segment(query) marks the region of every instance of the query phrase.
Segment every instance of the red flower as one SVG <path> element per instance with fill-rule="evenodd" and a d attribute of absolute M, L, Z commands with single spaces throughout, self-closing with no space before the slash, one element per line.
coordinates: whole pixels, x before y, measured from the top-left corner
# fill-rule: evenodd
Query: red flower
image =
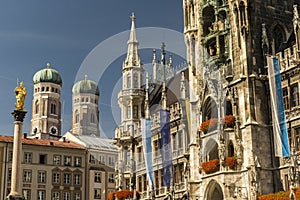
<path fill-rule="evenodd" d="M 215 172 L 219 171 L 219 160 L 217 159 L 213 160 L 207 162 L 203 162 L 202 164 L 202 168 L 206 174 L 214 173 Z"/>
<path fill-rule="evenodd" d="M 291 191 L 283 192 L 285 191 L 280 191 L 274 194 L 269 194 L 261 196 L 258 197 L 258 200 L 290 200 L 289 196 L 290 192 Z M 300 188 L 298 188 L 295 193 L 296 198 L 297 200 L 300 199 Z"/>
<path fill-rule="evenodd" d="M 207 133 L 210 128 L 210 130 L 214 130 L 216 129 L 218 120 L 216 118 L 212 118 L 203 122 L 202 123 L 200 127 L 200 130 L 204 132 L 205 134 Z"/>
<path fill-rule="evenodd" d="M 124 190 L 116 192 L 114 197 L 115 197 L 119 200 L 123 200 L 129 198 L 133 198 L 134 194 L 134 191 L 126 190 Z M 136 193 L 137 200 L 138 199 L 140 198 L 138 191 L 135 191 Z M 114 200 L 114 199 L 115 198 L 111 199 Z M 110 198 L 109 200 L 111 200 Z"/>
<path fill-rule="evenodd" d="M 108 200 L 115 200 L 115 192 L 110 192 L 108 196 Z"/>
<path fill-rule="evenodd" d="M 231 115 L 226 115 L 222 120 L 222 121 L 225 125 L 225 128 L 233 128 L 235 125 L 235 116 Z"/>
<path fill-rule="evenodd" d="M 234 169 L 237 164 L 236 158 L 234 157 L 227 157 L 225 160 L 225 161 L 226 167 L 227 165 L 230 169 Z"/>

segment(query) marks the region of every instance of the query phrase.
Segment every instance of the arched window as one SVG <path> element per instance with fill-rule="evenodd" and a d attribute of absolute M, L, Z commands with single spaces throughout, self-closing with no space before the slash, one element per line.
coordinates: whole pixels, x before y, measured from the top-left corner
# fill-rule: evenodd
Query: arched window
<path fill-rule="evenodd" d="M 38 99 L 35 103 L 35 114 L 38 114 L 39 112 L 39 103 Z"/>
<path fill-rule="evenodd" d="M 233 115 L 232 105 L 230 101 L 228 100 L 226 100 L 226 105 L 225 109 L 227 109 L 225 111 L 226 115 Z"/>
<path fill-rule="evenodd" d="M 282 27 L 278 25 L 276 25 L 273 30 L 273 34 L 274 50 L 275 52 L 273 53 L 277 53 L 280 49 L 281 44 L 285 41 L 285 35 L 284 31 Z"/>
<path fill-rule="evenodd" d="M 232 141 L 230 139 L 228 146 L 228 157 L 233 157 L 234 155 L 234 146 Z"/>
<path fill-rule="evenodd" d="M 127 76 L 127 88 L 131 88 L 131 75 L 129 73 Z"/>
<path fill-rule="evenodd" d="M 52 103 L 51 105 L 50 112 L 52 114 L 56 114 L 56 104 Z"/>
<path fill-rule="evenodd" d="M 76 124 L 79 123 L 79 114 L 77 109 L 75 112 L 75 122 Z"/>
<path fill-rule="evenodd" d="M 139 85 L 138 80 L 138 75 L 136 74 L 134 74 L 133 79 L 133 88 L 138 88 L 138 83 Z"/>
<path fill-rule="evenodd" d="M 93 113 L 91 115 L 91 123 L 95 123 L 95 117 Z"/>
<path fill-rule="evenodd" d="M 217 112 L 217 106 L 215 102 L 212 98 L 209 97 L 205 102 L 203 109 L 203 119 L 204 121 L 212 118 L 216 118 L 218 117 Z"/>
<path fill-rule="evenodd" d="M 246 26 L 246 14 L 245 5 L 243 1 L 241 1 L 239 6 L 240 8 L 240 21 L 242 26 Z"/>

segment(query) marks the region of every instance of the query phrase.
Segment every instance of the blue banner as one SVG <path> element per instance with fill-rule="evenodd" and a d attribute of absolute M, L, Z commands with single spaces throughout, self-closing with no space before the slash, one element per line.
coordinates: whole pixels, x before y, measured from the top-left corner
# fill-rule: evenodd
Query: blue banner
<path fill-rule="evenodd" d="M 279 59 L 275 58 L 268 57 L 268 67 L 269 79 L 271 103 L 273 125 L 274 139 L 275 155 L 281 157 L 290 157 L 290 152 L 288 140 L 288 134 L 286 124 L 285 112 L 284 107 L 283 96 L 280 75 L 280 70 L 278 60 Z"/>
<path fill-rule="evenodd" d="M 151 190 L 153 186 L 153 174 L 152 155 L 152 151 L 151 128 L 151 123 L 150 119 L 141 119 L 142 139 L 143 146 L 144 156 L 145 163 L 148 177 L 148 181 L 149 189 Z"/>
<path fill-rule="evenodd" d="M 161 136 L 160 143 L 162 159 L 162 172 L 163 186 L 170 186 L 171 184 L 172 170 L 172 151 L 170 137 L 170 112 L 167 110 L 161 110 L 160 113 L 160 120 Z"/>

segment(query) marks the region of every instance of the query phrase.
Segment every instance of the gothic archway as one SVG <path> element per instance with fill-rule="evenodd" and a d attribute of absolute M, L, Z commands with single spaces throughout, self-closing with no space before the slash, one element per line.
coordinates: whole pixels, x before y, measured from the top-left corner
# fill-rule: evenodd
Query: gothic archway
<path fill-rule="evenodd" d="M 217 106 L 215 101 L 210 97 L 208 97 L 205 101 L 203 108 L 203 121 L 213 118 L 217 118 L 218 117 L 217 112 Z"/>
<path fill-rule="evenodd" d="M 204 199 L 208 199 L 223 200 L 224 198 L 222 188 L 220 186 L 215 180 L 212 180 L 208 185 L 206 189 L 205 196 L 206 198 Z"/>
<path fill-rule="evenodd" d="M 209 160 L 219 159 L 218 156 L 218 146 L 217 142 L 213 139 L 209 139 L 205 145 L 203 150 L 203 154 L 205 157 L 205 161 L 211 161 Z"/>

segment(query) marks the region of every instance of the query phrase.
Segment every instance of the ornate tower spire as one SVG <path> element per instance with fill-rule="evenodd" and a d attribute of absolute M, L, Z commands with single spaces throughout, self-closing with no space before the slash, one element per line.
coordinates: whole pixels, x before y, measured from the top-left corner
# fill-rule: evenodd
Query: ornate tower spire
<path fill-rule="evenodd" d="M 131 27 L 130 36 L 128 42 L 127 41 L 128 46 L 127 55 L 124 66 L 123 66 L 124 68 L 129 67 L 136 66 L 140 65 L 140 59 L 138 49 L 138 41 L 136 37 L 135 22 L 136 17 L 135 16 L 133 12 L 131 16 L 132 23 Z"/>

